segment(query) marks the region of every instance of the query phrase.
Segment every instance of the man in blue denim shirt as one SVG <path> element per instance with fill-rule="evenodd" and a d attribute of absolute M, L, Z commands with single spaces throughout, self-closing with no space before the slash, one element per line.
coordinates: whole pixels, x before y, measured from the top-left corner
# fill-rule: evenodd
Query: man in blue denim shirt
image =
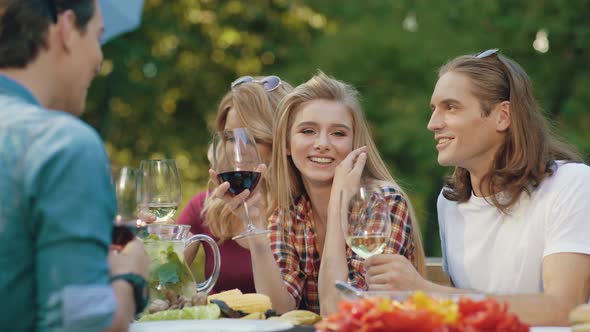
<path fill-rule="evenodd" d="M 102 56 L 99 42 L 103 29 L 101 12 L 95 0 L 0 0 L 0 295 L 0 331 L 125 331 L 145 296 L 137 286 L 143 282 L 144 291 L 148 260 L 141 244 L 134 240 L 119 254 L 109 253 L 113 220 L 116 212 L 116 202 L 110 179 L 109 163 L 102 143 L 96 132 L 76 117 L 83 111 L 88 87 L 100 67 Z"/>

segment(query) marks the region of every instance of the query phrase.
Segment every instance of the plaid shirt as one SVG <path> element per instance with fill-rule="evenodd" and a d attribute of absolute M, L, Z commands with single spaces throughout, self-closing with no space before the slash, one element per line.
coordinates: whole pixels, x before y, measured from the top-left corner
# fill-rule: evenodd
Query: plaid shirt
<path fill-rule="evenodd" d="M 295 300 L 297 307 L 319 313 L 320 309 L 318 287 L 318 280 L 321 258 L 316 246 L 317 240 L 311 215 L 312 211 L 310 201 L 306 196 L 302 194 L 291 208 L 291 217 L 280 223 L 280 213 L 275 210 L 269 221 L 271 248 L 282 274 L 284 282 L 289 292 Z M 392 225 L 392 230 L 390 238 L 383 252 L 385 254 L 400 254 L 406 257 L 415 264 L 414 257 L 414 244 L 411 237 L 412 231 L 406 198 L 392 187 L 386 186 L 380 188 L 389 206 Z M 367 289 L 364 277 L 366 272 L 364 267 L 362 258 L 358 257 L 347 245 L 348 282 L 353 286 L 363 289 Z"/>

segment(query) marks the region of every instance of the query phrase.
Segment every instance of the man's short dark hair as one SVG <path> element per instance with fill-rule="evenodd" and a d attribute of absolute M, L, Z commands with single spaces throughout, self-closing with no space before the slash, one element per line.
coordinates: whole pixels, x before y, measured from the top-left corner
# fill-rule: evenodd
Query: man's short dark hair
<path fill-rule="evenodd" d="M 59 14 L 67 10 L 72 10 L 76 16 L 76 25 L 79 30 L 84 32 L 95 11 L 94 0 L 0 0 L 0 68 L 23 68 L 37 57 L 41 49 L 47 48 L 47 32 L 50 24 L 56 21 Z"/>

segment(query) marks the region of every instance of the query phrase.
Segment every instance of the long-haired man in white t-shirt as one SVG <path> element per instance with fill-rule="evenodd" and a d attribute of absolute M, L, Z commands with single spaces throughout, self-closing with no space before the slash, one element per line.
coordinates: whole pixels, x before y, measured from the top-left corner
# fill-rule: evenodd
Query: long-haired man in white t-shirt
<path fill-rule="evenodd" d="M 518 64 L 494 49 L 477 54 L 457 57 L 441 67 L 431 101 L 432 114 L 427 128 L 434 133 L 439 165 L 455 167 L 454 173 L 448 178 L 438 200 L 438 216 L 441 234 L 444 268 L 456 288 L 437 285 L 422 278 L 402 256 L 390 257 L 378 254 L 366 260 L 367 282 L 372 290 L 417 289 L 439 292 L 455 292 L 463 290 L 484 292 L 508 303 L 510 309 L 524 321 L 534 325 L 567 325 L 569 311 L 577 305 L 588 301 L 590 294 L 590 169 L 573 149 L 556 138 L 535 99 L 529 77 Z"/>

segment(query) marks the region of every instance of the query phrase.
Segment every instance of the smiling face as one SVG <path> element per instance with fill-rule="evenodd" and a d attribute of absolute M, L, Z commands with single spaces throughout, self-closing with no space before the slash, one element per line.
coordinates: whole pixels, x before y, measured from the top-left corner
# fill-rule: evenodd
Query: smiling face
<path fill-rule="evenodd" d="M 353 149 L 353 120 L 349 110 L 342 104 L 338 102 L 325 100 L 315 100 L 305 104 L 295 115 L 289 133 L 289 147 L 288 152 L 299 172 L 306 187 L 313 185 L 331 185 L 335 173 L 335 169 L 340 163 Z"/>
<path fill-rule="evenodd" d="M 450 71 L 440 77 L 435 87 L 431 100 L 432 115 L 427 127 L 434 132 L 438 154 L 438 163 L 444 166 L 455 166 L 465 168 L 472 174 L 485 174 L 492 164 L 496 152 L 503 143 L 506 128 L 506 124 L 502 122 L 501 113 L 497 107 L 491 111 L 490 116 L 484 116 L 480 103 L 472 92 L 472 83 L 467 75 Z"/>

